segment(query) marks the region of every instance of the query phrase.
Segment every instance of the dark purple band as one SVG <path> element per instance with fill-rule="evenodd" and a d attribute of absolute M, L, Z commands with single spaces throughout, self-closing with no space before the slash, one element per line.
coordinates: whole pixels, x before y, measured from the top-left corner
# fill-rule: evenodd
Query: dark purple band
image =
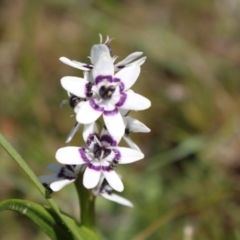
<path fill-rule="evenodd" d="M 102 135 L 100 139 L 101 142 L 105 141 L 106 142 L 111 146 L 117 146 L 117 143 L 110 135 L 106 134 L 104 135 Z"/>
<path fill-rule="evenodd" d="M 83 65 L 83 67 L 90 69 L 90 70 L 94 68 L 93 67 L 92 65 L 86 64 L 87 65 Z"/>
<path fill-rule="evenodd" d="M 103 113 L 105 116 L 113 116 L 117 114 L 119 113 L 117 112 L 119 112 L 117 108 L 116 108 L 112 110 L 104 110 Z"/>
<path fill-rule="evenodd" d="M 104 80 L 106 80 L 111 83 L 113 82 L 113 79 L 111 75 L 105 75 L 107 76 L 101 75 L 99 77 L 98 75 L 95 79 L 95 83 L 96 85 Z"/>
<path fill-rule="evenodd" d="M 99 106 L 92 98 L 90 101 L 89 99 L 89 103 L 92 108 L 97 111 L 102 112 L 103 112 L 104 108 Z"/>
<path fill-rule="evenodd" d="M 89 160 L 86 154 L 86 149 L 84 148 L 79 148 L 78 150 L 81 158 L 83 161 L 87 163 L 90 162 L 90 158 Z"/>
<path fill-rule="evenodd" d="M 114 162 L 116 163 L 117 161 L 118 163 L 121 158 L 121 154 L 119 150 L 115 148 L 113 148 L 112 151 L 113 151 L 115 155 L 113 161 Z"/>
<path fill-rule="evenodd" d="M 90 163 L 89 163 L 87 167 L 90 169 L 94 170 L 95 171 L 100 171 L 101 170 L 101 166 L 95 166 L 94 164 Z"/>
<path fill-rule="evenodd" d="M 123 106 L 127 98 L 127 94 L 125 92 L 121 92 L 121 96 L 119 101 L 115 104 L 116 107 L 120 107 Z"/>

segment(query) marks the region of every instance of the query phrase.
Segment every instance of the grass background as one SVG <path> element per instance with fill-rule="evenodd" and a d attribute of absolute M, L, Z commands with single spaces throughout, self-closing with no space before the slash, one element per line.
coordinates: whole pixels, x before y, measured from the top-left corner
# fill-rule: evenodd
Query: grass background
<path fill-rule="evenodd" d="M 182 0 L 121 1 L 45 0 L 40 1 L 24 0 L 0 0 L 0 131 L 20 153 L 37 175 L 46 174 L 45 165 L 56 161 L 54 157 L 56 149 L 63 146 L 66 137 L 75 120 L 70 117 L 72 111 L 67 105 L 60 109 L 60 102 L 68 97 L 58 81 L 64 76 L 82 76 L 81 71 L 67 66 L 58 61 L 59 57 L 63 56 L 83 62 L 87 61 L 91 46 L 99 42 L 98 33 L 116 38 L 111 44 L 114 55 L 118 55 L 120 60 L 134 51 L 143 51 L 148 61 L 143 65 L 141 75 L 132 89 L 151 99 L 152 107 L 145 111 L 131 114 L 151 128 L 151 134 L 137 134 L 132 136 L 145 154 L 145 159 L 127 166 L 117 167 L 123 178 L 125 190 L 122 194 L 136 205 L 133 209 L 128 209 L 103 199 L 97 199 L 97 215 L 98 231 L 102 239 L 127 240 L 159 239 L 208 240 L 240 240 L 240 188 L 240 154 L 239 150 L 240 138 L 240 44 L 240 4 L 238 0 L 204 0 L 200 1 Z M 22 198 L 45 204 L 44 200 L 15 163 L 0 148 L 0 200 L 11 198 Z M 43 240 L 48 238 L 24 217 L 12 212 L 2 212 L 0 216 L 0 239 L 16 240 L 25 239 Z M 79 209 L 73 184 L 52 196 L 61 208 L 77 217 Z M 78 145 L 82 142 L 80 132 L 73 141 L 71 145 Z"/>

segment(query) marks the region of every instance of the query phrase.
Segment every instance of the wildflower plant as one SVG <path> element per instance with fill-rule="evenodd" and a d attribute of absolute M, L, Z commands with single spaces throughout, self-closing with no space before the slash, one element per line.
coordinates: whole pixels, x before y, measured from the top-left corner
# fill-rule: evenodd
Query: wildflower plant
<path fill-rule="evenodd" d="M 140 74 L 142 64 L 146 61 L 146 57 L 141 57 L 142 52 L 132 53 L 123 60 L 116 63 L 117 56 L 112 56 L 112 50 L 110 46 L 112 39 L 108 37 L 104 43 L 100 34 L 100 43 L 93 46 L 90 53 L 90 63 L 84 63 L 70 60 L 65 57 L 59 58 L 62 62 L 82 71 L 82 78 L 73 76 L 66 76 L 61 79 L 61 84 L 70 99 L 62 101 L 70 105 L 77 120 L 67 137 L 66 142 L 69 146 L 63 146 L 56 151 L 55 157 L 59 164 L 51 163 L 46 168 L 53 173 L 36 177 L 23 160 L 4 138 L 0 136 L 1 144 L 29 176 L 50 204 L 51 208 L 46 208 L 34 203 L 23 200 L 10 200 L 0 203 L 0 210 L 11 209 L 25 214 L 53 239 L 98 239 L 94 232 L 95 222 L 94 202 L 96 198 L 101 197 L 128 207 L 133 207 L 133 203 L 116 193 L 124 190 L 124 181 L 118 173 L 117 166 L 129 164 L 144 158 L 144 155 L 138 146 L 132 140 L 129 135 L 134 132 L 147 132 L 151 130 L 138 120 L 131 117 L 131 111 L 136 111 L 148 109 L 151 104 L 149 100 L 131 89 Z M 71 183 L 75 184 L 80 204 L 80 221 L 75 220 L 59 210 L 51 198 L 52 194 Z M 71 146 L 71 141 L 75 134 L 82 134 L 85 146 Z M 122 139 L 127 143 L 128 147 L 121 146 Z"/>

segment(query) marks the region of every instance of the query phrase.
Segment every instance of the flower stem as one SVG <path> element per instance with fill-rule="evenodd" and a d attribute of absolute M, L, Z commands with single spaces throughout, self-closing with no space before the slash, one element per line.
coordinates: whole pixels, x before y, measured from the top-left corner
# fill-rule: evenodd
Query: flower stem
<path fill-rule="evenodd" d="M 95 197 L 92 193 L 91 190 L 86 189 L 83 185 L 83 172 L 80 172 L 76 181 L 75 182 L 75 186 L 78 194 L 80 205 L 80 214 L 81 224 L 89 228 L 93 231 L 95 231 Z"/>

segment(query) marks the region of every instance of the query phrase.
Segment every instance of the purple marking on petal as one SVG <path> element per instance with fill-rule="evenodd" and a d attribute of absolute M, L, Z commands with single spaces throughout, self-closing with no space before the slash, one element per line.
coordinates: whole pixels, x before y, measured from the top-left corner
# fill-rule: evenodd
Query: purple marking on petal
<path fill-rule="evenodd" d="M 57 175 L 58 178 L 64 178 L 65 176 L 64 171 L 65 173 L 65 171 L 64 167 L 62 167 Z"/>
<path fill-rule="evenodd" d="M 65 165 L 65 168 L 74 173 L 74 168 L 75 170 L 76 165 Z"/>
<path fill-rule="evenodd" d="M 119 150 L 113 148 L 112 151 L 113 151 L 115 155 L 112 161 L 114 162 L 112 163 L 118 163 L 121 158 L 121 154 Z"/>
<path fill-rule="evenodd" d="M 94 100 L 95 99 L 90 99 L 89 102 L 90 105 L 94 110 L 102 112 L 104 111 L 104 108 L 99 106 Z"/>
<path fill-rule="evenodd" d="M 116 83 L 120 82 L 122 81 L 118 78 L 113 78 L 113 82 Z"/>
<path fill-rule="evenodd" d="M 124 65 L 121 65 L 117 66 L 117 68 L 122 69 L 126 66 Z"/>
<path fill-rule="evenodd" d="M 93 84 L 90 82 L 88 82 L 85 86 L 85 95 L 88 97 L 92 97 L 93 93 L 92 92 L 92 88 Z"/>
<path fill-rule="evenodd" d="M 87 163 L 90 162 L 90 158 L 89 160 L 86 154 L 86 149 L 84 148 L 79 148 L 78 150 L 82 160 Z"/>
<path fill-rule="evenodd" d="M 104 110 L 103 113 L 105 116 L 113 116 L 117 114 L 119 112 L 117 108 L 116 108 L 112 110 Z"/>
<path fill-rule="evenodd" d="M 99 138 L 98 134 L 94 133 L 93 133 L 89 134 L 89 136 L 87 138 L 86 144 L 89 146 L 93 143 L 94 139 L 94 135 L 95 136 L 99 139 Z"/>
<path fill-rule="evenodd" d="M 101 167 L 103 171 L 107 171 L 108 172 L 113 171 L 113 167 L 110 165 L 106 166 L 101 166 Z"/>
<path fill-rule="evenodd" d="M 93 67 L 92 65 L 86 64 L 87 65 L 83 65 L 83 67 L 90 69 L 90 70 L 94 68 Z"/>
<path fill-rule="evenodd" d="M 125 92 L 121 92 L 121 96 L 119 101 L 115 104 L 116 107 L 120 107 L 123 106 L 127 98 L 127 94 Z"/>
<path fill-rule="evenodd" d="M 125 86 L 123 82 L 120 82 L 119 84 L 119 88 L 121 93 L 124 91 L 125 87 Z"/>
<path fill-rule="evenodd" d="M 59 178 L 65 179 L 72 180 L 77 178 L 73 172 L 73 175 L 69 175 L 69 173 L 68 173 L 66 168 L 62 167 L 60 171 L 57 175 L 58 179 Z"/>
<path fill-rule="evenodd" d="M 117 78 L 113 78 L 113 82 L 116 83 L 117 83 L 118 87 L 119 85 L 120 92 L 123 92 L 125 88 L 125 86 L 123 82 L 122 83 L 121 79 Z"/>
<path fill-rule="evenodd" d="M 96 166 L 91 163 L 89 163 L 87 167 L 91 169 L 96 171 L 100 171 L 101 170 L 101 166 Z"/>
<path fill-rule="evenodd" d="M 107 76 L 100 75 L 95 78 L 95 83 L 96 85 L 101 82 L 105 80 L 111 83 L 112 83 L 113 80 L 111 75 L 105 75 Z"/>
<path fill-rule="evenodd" d="M 101 142 L 105 141 L 105 142 L 109 143 L 110 146 L 117 146 L 117 142 L 109 135 L 102 135 L 100 139 Z"/>

